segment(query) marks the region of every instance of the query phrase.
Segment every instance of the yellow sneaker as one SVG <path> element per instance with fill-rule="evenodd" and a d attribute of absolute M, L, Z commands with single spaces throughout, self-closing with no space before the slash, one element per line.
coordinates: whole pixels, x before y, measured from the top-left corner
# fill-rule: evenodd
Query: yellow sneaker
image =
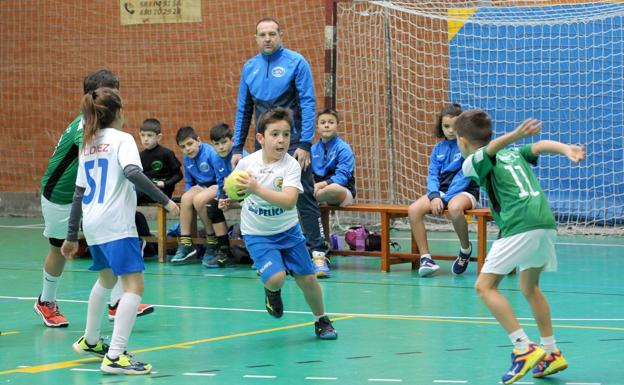
<path fill-rule="evenodd" d="M 152 365 L 132 360 L 130 355 L 126 354 L 121 354 L 116 360 L 111 359 L 106 355 L 103 359 L 100 369 L 105 373 L 114 374 L 141 375 L 150 373 L 152 369 Z"/>
<path fill-rule="evenodd" d="M 531 342 L 527 351 L 521 353 L 515 350 L 511 353 L 512 365 L 508 372 L 503 375 L 501 379 L 502 383 L 507 385 L 513 383 L 521 378 L 534 367 L 539 364 L 546 355 L 546 352 L 539 346 L 535 343 Z"/>
<path fill-rule="evenodd" d="M 538 365 L 533 368 L 533 377 L 539 378 L 547 376 L 564 370 L 568 367 L 568 363 L 561 353 L 559 349 L 546 356 Z"/>

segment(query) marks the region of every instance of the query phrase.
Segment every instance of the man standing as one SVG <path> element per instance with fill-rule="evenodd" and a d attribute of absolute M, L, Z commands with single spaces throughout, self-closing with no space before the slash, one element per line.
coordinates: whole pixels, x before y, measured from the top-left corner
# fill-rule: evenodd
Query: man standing
<path fill-rule="evenodd" d="M 330 272 L 327 262 L 319 208 L 318 204 L 314 197 L 314 183 L 310 165 L 310 152 L 315 130 L 315 102 L 313 78 L 309 64 L 301 54 L 283 47 L 282 42 L 283 33 L 277 21 L 271 18 L 263 18 L 257 23 L 255 37 L 260 53 L 247 61 L 243 67 L 239 86 L 232 163 L 234 167 L 242 156 L 242 151 L 247 138 L 254 108 L 256 120 L 263 111 L 276 107 L 288 108 L 292 110 L 294 123 L 292 127 L 289 152 L 300 164 L 302 170 L 301 181 L 305 192 L 299 195 L 297 206 L 300 215 L 307 244 L 311 249 L 317 277 L 328 277 Z M 256 149 L 261 148 L 256 140 Z"/>

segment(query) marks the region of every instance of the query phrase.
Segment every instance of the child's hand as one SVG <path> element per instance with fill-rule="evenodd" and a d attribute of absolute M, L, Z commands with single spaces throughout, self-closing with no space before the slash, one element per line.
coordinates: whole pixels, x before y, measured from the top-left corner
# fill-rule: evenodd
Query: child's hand
<path fill-rule="evenodd" d="M 575 145 L 568 145 L 568 147 L 565 153 L 565 154 L 568 158 L 570 160 L 575 163 L 578 163 L 584 159 L 585 159 L 585 155 L 586 155 L 584 147 Z"/>
<path fill-rule="evenodd" d="M 165 187 L 165 185 L 163 181 L 157 181 L 156 184 L 157 187 L 161 189 Z"/>
<path fill-rule="evenodd" d="M 65 240 L 62 245 L 61 248 L 61 254 L 67 259 L 73 259 L 76 255 L 78 251 L 78 242 L 74 242 Z"/>
<path fill-rule="evenodd" d="M 439 198 L 434 198 L 430 203 L 430 207 L 432 214 L 437 215 L 441 215 L 444 210 L 444 202 Z"/>
<path fill-rule="evenodd" d="M 228 198 L 224 199 L 219 199 L 218 202 L 218 208 L 223 211 L 227 211 L 230 208 L 231 200 Z"/>
<path fill-rule="evenodd" d="M 169 201 L 165 207 L 165 208 L 169 214 L 173 214 L 175 216 L 179 216 L 180 210 L 179 212 L 179 208 L 176 203 L 171 200 L 169 200 Z"/>
<path fill-rule="evenodd" d="M 541 131 L 541 123 L 538 119 L 530 118 L 522 122 L 514 131 L 515 136 L 517 136 L 517 139 L 523 138 L 535 135 Z"/>
<path fill-rule="evenodd" d="M 239 194 L 243 194 L 249 192 L 253 194 L 257 192 L 260 186 L 255 178 L 251 173 L 247 173 L 246 175 L 244 174 L 237 176 L 236 181 L 236 187 L 238 190 Z"/>

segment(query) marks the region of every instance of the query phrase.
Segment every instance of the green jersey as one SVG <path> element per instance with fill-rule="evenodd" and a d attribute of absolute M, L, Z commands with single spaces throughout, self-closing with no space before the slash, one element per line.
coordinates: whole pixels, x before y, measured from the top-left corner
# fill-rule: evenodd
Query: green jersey
<path fill-rule="evenodd" d="M 502 237 L 505 237 L 536 229 L 556 229 L 557 225 L 540 185 L 529 164 L 536 165 L 538 157 L 531 152 L 531 144 L 518 148 L 500 150 L 493 158 L 489 157 L 484 147 L 468 157 L 463 164 L 463 170 L 465 175 L 470 177 L 487 190 L 490 208 L 495 221 L 500 229 Z"/>
<path fill-rule="evenodd" d="M 48 166 L 42 178 L 41 189 L 41 193 L 48 201 L 58 204 L 71 204 L 74 192 L 78 166 L 78 161 L 79 149 L 82 145 L 83 126 L 81 114 L 70 124 L 61 136 L 57 145 L 49 161 Z"/>

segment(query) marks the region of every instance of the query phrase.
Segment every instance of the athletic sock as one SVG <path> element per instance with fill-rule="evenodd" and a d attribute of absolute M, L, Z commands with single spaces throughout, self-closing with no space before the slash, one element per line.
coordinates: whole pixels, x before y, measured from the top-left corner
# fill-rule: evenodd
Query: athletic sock
<path fill-rule="evenodd" d="M 57 277 L 53 276 L 47 273 L 44 268 L 43 275 L 43 287 L 42 292 L 40 297 L 40 301 L 45 302 L 52 302 L 56 301 L 57 291 L 61 277 L 61 275 Z"/>
<path fill-rule="evenodd" d="M 527 351 L 530 341 L 525 331 L 521 328 L 509 334 L 509 337 L 514 346 L 514 350 L 521 352 Z"/>

